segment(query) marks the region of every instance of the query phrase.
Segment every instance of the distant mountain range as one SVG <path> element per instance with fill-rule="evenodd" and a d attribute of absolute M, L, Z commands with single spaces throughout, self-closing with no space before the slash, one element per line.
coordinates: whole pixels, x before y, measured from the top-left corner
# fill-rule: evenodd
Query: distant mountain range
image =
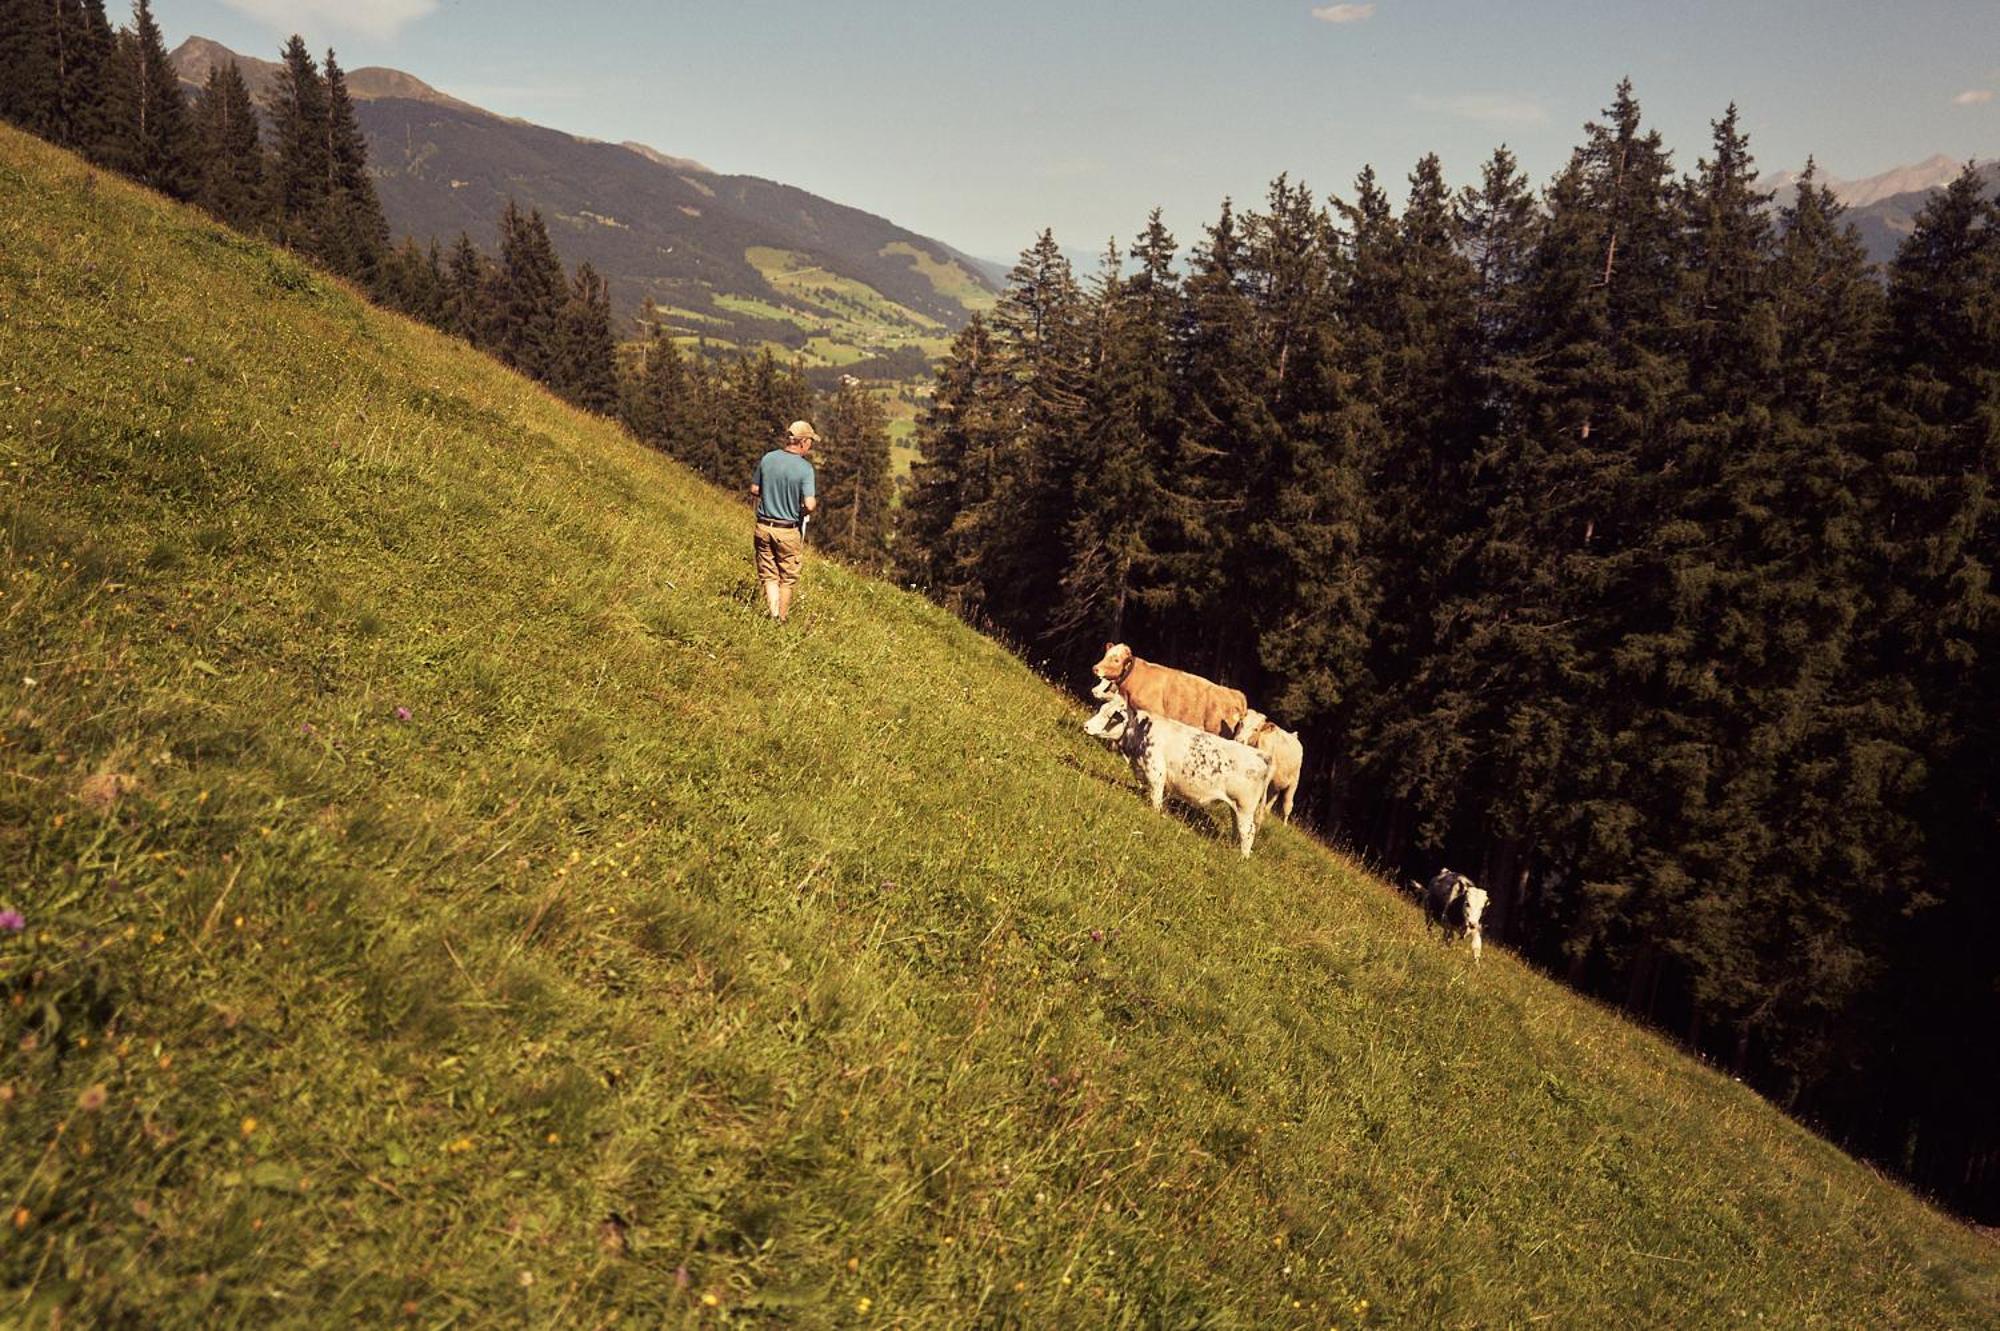
<path fill-rule="evenodd" d="M 915 348 L 934 356 L 972 311 L 992 305 L 996 287 L 981 264 L 951 247 L 871 214 L 778 182 L 719 172 L 640 143 L 607 144 L 499 115 L 447 95 L 402 70 L 371 67 L 345 72 L 391 232 L 449 244 L 462 230 L 490 254 L 497 245 L 497 221 L 508 198 L 540 211 L 567 266 L 587 260 L 607 279 L 617 314 L 638 317 L 651 301 L 675 333 L 746 347 L 772 343 L 817 365 L 840 365 Z M 260 102 L 283 66 L 241 55 L 203 37 L 190 37 L 171 56 L 184 85 L 200 86 L 214 67 L 234 59 Z"/>
<path fill-rule="evenodd" d="M 1949 184 L 1964 168 L 1965 162 L 1940 153 L 1920 163 L 1897 167 L 1877 175 L 1855 180 L 1845 180 L 1822 173 L 1818 178 L 1849 208 L 1845 218 L 1856 227 L 1873 261 L 1885 265 L 1914 228 L 1915 219 L 1932 192 Z M 1757 182 L 1759 188 L 1774 193 L 1773 206 L 1786 206 L 1795 198 L 1799 177 L 1797 172 L 1785 171 L 1766 175 Z M 2000 188 L 2000 158 L 1982 163 L 1979 168 L 1990 189 Z"/>

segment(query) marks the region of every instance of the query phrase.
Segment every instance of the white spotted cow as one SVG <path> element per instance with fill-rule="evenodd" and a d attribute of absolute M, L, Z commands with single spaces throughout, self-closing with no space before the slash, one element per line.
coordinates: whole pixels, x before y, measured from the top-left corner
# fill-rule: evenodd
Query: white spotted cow
<path fill-rule="evenodd" d="M 1447 941 L 1459 935 L 1469 936 L 1475 962 L 1480 960 L 1482 948 L 1482 922 L 1489 895 L 1465 875 L 1443 867 L 1433 878 L 1427 888 L 1411 880 L 1423 899 L 1427 927 L 1437 924 Z"/>
<path fill-rule="evenodd" d="M 1264 753 L 1272 760 L 1273 771 L 1265 803 L 1266 810 L 1282 803 L 1281 816 L 1289 824 L 1303 763 L 1303 745 L 1297 735 L 1278 726 L 1259 711 L 1248 711 L 1234 735 L 1237 740 Z"/>
<path fill-rule="evenodd" d="M 1169 718 L 1158 716 L 1134 707 L 1121 696 L 1104 702 L 1098 712 L 1085 724 L 1086 733 L 1104 740 L 1126 757 L 1136 775 L 1145 783 L 1152 808 L 1160 810 L 1168 793 L 1197 807 L 1216 802 L 1227 803 L 1234 812 L 1241 854 L 1249 858 L 1272 771 L 1270 758 L 1250 747 Z"/>

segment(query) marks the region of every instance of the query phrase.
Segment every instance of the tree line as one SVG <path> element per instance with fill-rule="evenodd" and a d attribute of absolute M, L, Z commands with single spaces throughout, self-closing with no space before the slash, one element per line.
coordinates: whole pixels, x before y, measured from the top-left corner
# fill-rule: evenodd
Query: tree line
<path fill-rule="evenodd" d="M 281 51 L 282 68 L 260 107 L 234 61 L 217 66 L 192 100 L 184 95 L 147 0 L 135 0 L 131 26 L 113 31 L 102 0 L 0 0 L 0 117 L 176 199 L 198 205 L 233 228 L 286 245 L 390 307 L 469 341 L 580 407 L 619 418 L 643 441 L 667 451 L 719 484 L 742 491 L 757 456 L 797 417 L 812 416 L 828 444 L 820 460 L 823 510 L 812 535 L 821 548 L 867 566 L 885 565 L 893 490 L 886 420 L 880 401 L 855 382 L 816 393 L 799 365 L 781 366 L 768 348 L 727 360 L 701 343 L 686 353 L 655 322 L 652 338 L 621 356 L 606 284 L 587 261 L 566 273 L 542 216 L 509 200 L 499 219 L 499 254 L 488 256 L 463 232 L 448 252 L 408 237 L 395 247 L 368 169 L 366 143 L 334 51 L 318 63 L 298 34 Z"/>
<path fill-rule="evenodd" d="M 1306 804 L 1319 826 L 1408 877 L 1449 863 L 1491 890 L 1488 927 L 1528 958 L 1681 1038 L 1849 1144 L 1966 1209 L 2000 1212 L 1994 1060 L 1966 1056 L 1961 1041 L 2000 1020 L 1990 941 L 2000 924 L 1987 849 L 2000 843 L 2000 610 L 1992 583 L 2000 457 L 2000 211 L 1971 169 L 1929 203 L 1887 274 L 1877 274 L 1811 165 L 1789 205 L 1772 209 L 1732 106 L 1691 175 L 1679 173 L 1626 83 L 1539 197 L 1505 148 L 1455 193 L 1433 155 L 1416 164 L 1399 210 L 1371 169 L 1340 199 L 1281 177 L 1253 211 L 1224 205 L 1185 259 L 1158 215 L 1082 281 L 1046 232 L 1022 254 L 996 311 L 967 325 L 941 365 L 896 539 L 903 574 L 1070 680 L 1111 640 L 1245 689 L 1306 740 Z"/>
<path fill-rule="evenodd" d="M 366 148 L 340 66 L 330 49 L 322 68 L 295 34 L 282 52 L 283 68 L 269 99 L 269 148 L 249 89 L 234 62 L 218 67 L 190 106 L 147 0 L 135 0 L 131 26 L 112 31 L 102 0 L 0 0 L 0 116 L 175 199 L 198 204 L 234 227 L 279 241 L 368 289 L 378 281 L 390 234 L 366 167 Z"/>

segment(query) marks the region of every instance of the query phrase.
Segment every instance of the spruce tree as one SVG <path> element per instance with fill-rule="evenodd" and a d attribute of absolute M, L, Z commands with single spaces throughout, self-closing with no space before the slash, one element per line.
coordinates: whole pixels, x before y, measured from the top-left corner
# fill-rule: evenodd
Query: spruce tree
<path fill-rule="evenodd" d="M 865 567 L 880 567 L 887 558 L 890 502 L 894 492 L 886 416 L 879 398 L 859 383 L 843 382 L 836 392 L 821 400 L 814 423 L 825 441 L 815 449 L 819 502 L 811 527 L 813 544 Z"/>
<path fill-rule="evenodd" d="M 1516 349 L 1501 366 L 1500 425 L 1482 460 L 1488 515 L 1449 613 L 1461 638 L 1440 689 L 1478 702 L 1470 746 L 1477 756 L 1461 783 L 1480 795 L 1480 817 L 1508 870 L 1510 906 L 1531 906 L 1537 925 L 1569 949 L 1574 964 L 1622 966 L 1643 1001 L 1657 971 L 1658 949 L 1633 962 L 1648 945 L 1640 914 L 1681 894 L 1665 865 L 1657 897 L 1644 889 L 1646 840 L 1630 754 L 1619 751 L 1633 695 L 1652 664 L 1646 652 L 1625 650 L 1627 637 L 1660 628 L 1653 523 L 1668 506 L 1668 414 L 1684 373 L 1670 336 L 1681 267 L 1670 161 L 1657 133 L 1645 129 L 1629 83 L 1621 83 L 1612 105 L 1546 192 L 1546 214 L 1520 285 Z"/>
<path fill-rule="evenodd" d="M 327 50 L 323 77 L 326 99 L 325 162 L 328 173 L 322 202 L 323 218 L 317 230 L 319 255 L 334 271 L 369 286 L 376 280 L 378 265 L 389 244 L 389 229 L 367 168 L 365 143 L 334 50 Z"/>
<path fill-rule="evenodd" d="M 982 621 L 988 585 L 982 566 L 983 532 L 967 515 L 983 512 L 1001 482 L 1000 459 L 1004 445 L 1016 432 L 1015 405 L 986 319 L 976 313 L 957 335 L 940 365 L 930 403 L 919 420 L 916 438 L 919 453 L 899 515 L 896 542 L 902 574 L 972 622 Z"/>
<path fill-rule="evenodd" d="M 961 516 L 968 537 L 980 551 L 980 573 L 989 588 L 1006 588 L 1006 596 L 982 596 L 993 622 L 1019 642 L 1038 640 L 1047 629 L 1050 608 L 1057 603 L 1063 571 L 1063 533 L 1072 515 L 1077 469 L 1075 438 L 1083 407 L 1084 300 L 1070 264 L 1046 229 L 1019 257 L 993 315 L 993 343 L 1018 426 L 996 457 L 993 491 Z"/>
<path fill-rule="evenodd" d="M 1254 307 L 1249 296 L 1243 238 L 1233 206 L 1227 200 L 1193 252 L 1178 335 L 1176 427 L 1165 464 L 1166 522 L 1159 549 L 1160 572 L 1156 599 L 1166 623 L 1160 648 L 1162 659 L 1185 661 L 1191 668 L 1214 671 L 1225 660 L 1243 661 L 1243 645 L 1255 643 L 1250 601 L 1236 577 L 1246 566 L 1243 556 L 1247 525 L 1256 515 L 1249 486 L 1271 475 L 1278 431 Z"/>
<path fill-rule="evenodd" d="M 32 133 L 55 138 L 61 131 L 62 79 L 56 8 L 45 0 L 0 0 L 0 117 Z"/>
<path fill-rule="evenodd" d="M 1430 695 L 1426 663 L 1446 649 L 1440 612 L 1480 514 L 1470 502 L 1477 449 L 1487 424 L 1477 363 L 1479 272 L 1464 248 L 1457 214 L 1437 157 L 1426 156 L 1411 173 L 1405 211 L 1392 225 L 1371 179 L 1363 181 L 1356 204 L 1343 209 L 1351 227 L 1341 286 L 1341 314 L 1360 391 L 1375 403 L 1382 420 L 1382 447 L 1369 484 L 1376 527 L 1372 547 L 1380 583 L 1381 607 L 1368 649 L 1366 675 L 1377 683 L 1355 717 L 1346 743 L 1366 804 L 1350 808 L 1350 821 L 1373 816 L 1385 854 L 1400 856 L 1419 812 L 1410 800 L 1425 755 L 1438 747 L 1439 699 Z M 1436 847 L 1443 825 L 1428 820 L 1420 825 L 1424 843 Z"/>
<path fill-rule="evenodd" d="M 589 411 L 610 415 L 618 405 L 615 338 L 612 331 L 608 286 L 587 261 L 579 266 L 558 323 L 552 387 L 570 402 Z"/>
<path fill-rule="evenodd" d="M 485 346 L 491 342 L 492 312 L 490 301 L 495 282 L 490 263 L 478 250 L 463 230 L 452 248 L 444 279 L 442 328 L 476 346 Z"/>
<path fill-rule="evenodd" d="M 148 0 L 134 0 L 133 28 L 118 34 L 105 95 L 107 134 L 104 151 L 106 163 L 148 186 L 177 199 L 191 198 L 195 182 L 195 145 L 186 105 Z"/>
<path fill-rule="evenodd" d="M 1250 215 L 1245 259 L 1274 426 L 1259 464 L 1243 469 L 1241 480 L 1248 501 L 1241 539 L 1244 564 L 1239 576 L 1253 611 L 1257 667 L 1273 679 L 1270 700 L 1274 713 L 1323 737 L 1339 733 L 1352 718 L 1352 706 L 1367 691 L 1366 655 L 1379 601 L 1379 569 L 1373 552 L 1379 531 L 1368 480 L 1383 447 L 1379 415 L 1357 389 L 1337 323 L 1334 228 L 1307 188 L 1282 176 L 1271 185 L 1264 212 Z M 1223 657 L 1217 673 L 1251 684 L 1250 666 Z"/>
<path fill-rule="evenodd" d="M 1066 553 L 1059 600 L 1046 633 L 1056 644 L 1090 655 L 1102 641 L 1152 640 L 1163 620 L 1143 613 L 1149 598 L 1165 603 L 1155 547 L 1166 539 L 1169 520 L 1164 470 L 1178 424 L 1173 375 L 1182 300 L 1174 264 L 1177 247 L 1157 207 L 1129 252 L 1136 268 L 1130 278 L 1120 276 L 1117 251 L 1110 253 L 1093 300 L 1092 344 L 1079 429 L 1074 508 L 1064 535 Z"/>
<path fill-rule="evenodd" d="M 256 113 L 246 84 L 234 60 L 212 70 L 195 112 L 200 157 L 196 201 L 223 221 L 243 231 L 254 232 L 261 226 L 267 201 L 264 155 Z"/>
<path fill-rule="evenodd" d="M 1898 1063 L 1908 1085 L 1898 1086 L 1882 1132 L 1896 1144 L 1903 1163 L 1935 1179 L 1963 1182 L 1967 1163 L 1992 1150 L 1991 1109 L 2000 1084 L 1990 1060 L 1965 1058 L 1953 1034 L 1987 1027 L 2000 1016 L 1989 940 L 2000 933 L 2000 899 L 1991 889 L 1991 849 L 2000 833 L 2000 600 L 1993 571 L 2000 566 L 2000 209 L 1972 166 L 1927 202 L 1889 269 L 1885 399 L 1877 432 L 1882 505 L 1875 521 L 1876 557 L 1894 591 L 1883 610 L 1878 670 L 1912 696 L 1910 720 L 1920 743 L 1925 780 L 1910 807 L 1923 832 L 1928 861 L 1924 884 L 1933 908 L 1911 917 L 1898 938 L 1885 1005 L 1896 1021 Z"/>
<path fill-rule="evenodd" d="M 494 285 L 495 297 L 491 337 L 494 351 L 504 363 L 544 383 L 555 383 L 558 331 L 569 296 L 568 285 L 539 211 L 524 214 L 510 197 L 500 220 L 500 257 Z"/>
<path fill-rule="evenodd" d="M 331 165 L 329 150 L 329 117 L 326 85 L 302 38 L 294 34 L 282 51 L 283 69 L 275 81 L 270 108 L 273 154 L 268 178 L 271 198 L 270 213 L 280 242 L 310 254 L 319 254 L 318 227 L 323 223 Z"/>
<path fill-rule="evenodd" d="M 679 458 L 689 438 L 691 392 L 686 358 L 662 322 L 654 322 L 652 335 L 633 375 L 626 380 L 623 415 L 627 427 L 639 440 Z"/>

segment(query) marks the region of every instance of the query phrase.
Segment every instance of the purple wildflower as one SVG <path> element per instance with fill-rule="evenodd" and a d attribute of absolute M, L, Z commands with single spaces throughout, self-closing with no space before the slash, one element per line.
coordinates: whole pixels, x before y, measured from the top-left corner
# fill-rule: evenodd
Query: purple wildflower
<path fill-rule="evenodd" d="M 409 721 L 412 716 L 411 710 L 404 706 L 397 706 L 394 711 L 395 718 L 401 721 Z"/>
<path fill-rule="evenodd" d="M 11 933 L 20 933 L 26 928 L 25 918 L 19 911 L 10 909 L 0 912 L 0 931 Z"/>
<path fill-rule="evenodd" d="M 310 737 L 316 733 L 315 727 L 310 721 L 301 723 L 300 732 L 302 736 Z"/>
<path fill-rule="evenodd" d="M 1094 928 L 1090 932 L 1090 937 L 1093 942 L 1104 942 L 1105 935 L 1103 930 Z"/>

